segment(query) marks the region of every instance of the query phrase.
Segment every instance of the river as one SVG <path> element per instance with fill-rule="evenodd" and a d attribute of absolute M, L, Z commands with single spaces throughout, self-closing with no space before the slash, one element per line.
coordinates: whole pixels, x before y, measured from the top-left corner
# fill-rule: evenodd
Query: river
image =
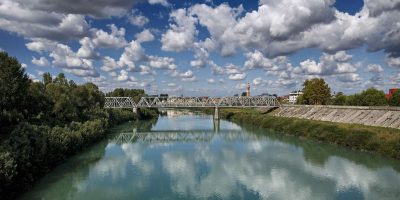
<path fill-rule="evenodd" d="M 282 135 L 270 130 L 256 129 L 222 120 L 215 124 L 212 116 L 185 111 L 169 110 L 155 121 L 128 123 L 113 129 L 108 139 L 90 147 L 84 152 L 71 158 L 38 181 L 31 190 L 21 196 L 20 199 L 42 199 L 46 200 L 61 199 L 139 199 L 286 199 L 306 200 L 314 199 L 400 199 L 400 161 L 329 145 Z"/>

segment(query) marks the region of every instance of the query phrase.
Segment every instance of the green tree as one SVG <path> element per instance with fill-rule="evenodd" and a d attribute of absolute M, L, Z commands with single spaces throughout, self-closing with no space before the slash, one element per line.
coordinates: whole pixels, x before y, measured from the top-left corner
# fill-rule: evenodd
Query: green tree
<path fill-rule="evenodd" d="M 26 95 L 30 82 L 24 70 L 19 63 L 16 58 L 11 57 L 5 52 L 0 52 L 0 134 L 8 132 L 10 127 L 23 120 L 27 113 L 26 101 L 27 97 Z"/>
<path fill-rule="evenodd" d="M 325 83 L 324 79 L 315 78 L 310 80 L 307 79 L 304 83 L 303 93 L 304 92 L 302 99 L 303 98 L 305 103 L 307 104 L 314 105 L 326 105 L 329 100 L 331 96 L 330 91 L 330 89 L 327 83 Z"/>
<path fill-rule="evenodd" d="M 388 104 L 385 93 L 383 91 L 375 89 L 376 88 L 369 88 L 361 93 L 359 98 L 361 98 L 361 106 L 383 106 Z"/>
<path fill-rule="evenodd" d="M 43 81 L 44 85 L 46 85 L 53 82 L 53 80 L 51 74 L 47 72 L 48 73 L 44 73 L 43 76 Z"/>
<path fill-rule="evenodd" d="M 346 95 L 343 94 L 343 92 L 338 92 L 334 97 L 332 100 L 332 104 L 335 105 L 345 105 L 346 103 L 346 97 L 347 99 Z"/>
<path fill-rule="evenodd" d="M 400 105 L 400 90 L 396 90 L 392 95 L 390 99 L 389 100 L 389 104 L 390 106 L 394 106 L 399 107 Z"/>

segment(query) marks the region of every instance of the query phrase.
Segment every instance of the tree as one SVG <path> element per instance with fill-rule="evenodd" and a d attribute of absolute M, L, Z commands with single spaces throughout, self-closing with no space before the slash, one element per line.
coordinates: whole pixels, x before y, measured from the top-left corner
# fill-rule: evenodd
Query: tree
<path fill-rule="evenodd" d="M 8 128 L 22 120 L 27 113 L 26 102 L 26 95 L 30 82 L 28 77 L 21 65 L 16 58 L 11 57 L 5 52 L 0 52 L 0 133 L 9 132 Z"/>
<path fill-rule="evenodd" d="M 387 105 L 388 102 L 387 101 L 386 96 L 384 92 L 376 89 L 374 88 L 369 88 L 361 93 L 359 97 L 361 102 L 361 106 L 382 106 Z"/>
<path fill-rule="evenodd" d="M 303 99 L 306 104 L 315 105 L 323 105 L 327 104 L 331 96 L 330 91 L 330 89 L 327 83 L 325 83 L 324 79 L 314 78 L 315 79 L 308 80 L 308 79 L 304 82 L 303 95 Z"/>
<path fill-rule="evenodd" d="M 53 80 L 51 74 L 47 72 L 48 73 L 44 73 L 43 76 L 43 81 L 44 85 L 46 85 L 53 82 Z"/>
<path fill-rule="evenodd" d="M 399 107 L 400 105 L 400 90 L 396 90 L 392 95 L 390 99 L 389 100 L 389 105 L 391 106 L 395 106 Z"/>
<path fill-rule="evenodd" d="M 346 95 L 343 94 L 343 92 L 338 92 L 334 97 L 332 101 L 332 104 L 335 105 L 345 105 L 346 103 Z"/>

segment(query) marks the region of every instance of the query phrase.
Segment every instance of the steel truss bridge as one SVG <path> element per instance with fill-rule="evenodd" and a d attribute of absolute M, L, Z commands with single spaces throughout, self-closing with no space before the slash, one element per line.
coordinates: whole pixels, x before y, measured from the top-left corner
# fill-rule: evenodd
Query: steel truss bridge
<path fill-rule="evenodd" d="M 229 131 L 212 132 L 214 131 L 162 131 L 140 132 L 135 131 L 126 133 L 121 133 L 117 136 L 110 140 L 116 144 L 131 143 L 137 142 L 150 143 L 158 143 L 181 142 L 210 142 L 214 137 L 218 137 L 225 141 L 240 141 L 259 140 L 260 136 L 255 135 L 251 134 L 246 134 L 239 130 L 235 130 Z"/>
<path fill-rule="evenodd" d="M 135 102 L 132 97 L 105 97 L 105 108 L 129 108 L 136 112 L 138 108 L 194 108 L 211 107 L 215 108 L 214 118 L 217 119 L 219 118 L 218 113 L 218 108 L 230 108 L 234 107 L 241 108 L 268 107 L 279 107 L 279 104 L 275 96 L 254 96 L 252 97 L 217 97 L 213 98 L 205 97 L 169 97 L 165 98 L 161 97 L 141 97 L 139 101 Z"/>

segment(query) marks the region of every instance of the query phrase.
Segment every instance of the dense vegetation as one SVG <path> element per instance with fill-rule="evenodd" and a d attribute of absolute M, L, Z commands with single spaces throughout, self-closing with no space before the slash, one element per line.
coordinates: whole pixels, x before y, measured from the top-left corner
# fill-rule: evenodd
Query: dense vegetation
<path fill-rule="evenodd" d="M 5 199 L 10 199 L 15 197 L 17 193 L 30 187 L 32 182 L 68 157 L 81 150 L 90 144 L 104 138 L 108 128 L 117 124 L 138 118 L 143 119 L 153 118 L 159 114 L 154 110 L 141 109 L 136 116 L 131 110 L 103 110 L 104 95 L 94 83 L 79 85 L 65 78 L 64 74 L 60 74 L 53 79 L 49 73 L 44 73 L 42 82 L 34 82 L 29 79 L 24 70 L 16 59 L 8 56 L 6 52 L 0 52 L 0 174 L 0 198 Z M 128 95 L 136 98 L 145 94 L 143 90 L 128 90 L 119 89 L 109 94 Z"/>
<path fill-rule="evenodd" d="M 299 96 L 297 100 L 297 104 L 316 105 L 336 105 L 359 106 L 400 106 L 400 90 L 395 92 L 391 98 L 387 99 L 384 91 L 378 90 L 374 88 L 370 88 L 359 93 L 347 96 L 340 92 L 334 95 L 331 95 L 329 85 L 322 79 L 315 78 L 313 79 L 305 81 L 303 90 L 304 94 Z"/>
<path fill-rule="evenodd" d="M 300 102 L 304 104 L 317 105 L 323 105 L 327 104 L 330 98 L 330 89 L 327 83 L 325 83 L 324 79 L 321 79 L 315 78 L 310 80 L 306 80 L 303 85 L 304 85 L 303 92 L 305 93 L 298 98 L 298 102 Z"/>
<path fill-rule="evenodd" d="M 247 124 L 262 128 L 266 128 L 292 135 L 303 137 L 338 145 L 360 150 L 375 152 L 385 156 L 400 159 L 400 130 L 396 129 L 377 127 L 373 127 L 354 124 L 347 124 L 309 120 L 303 119 L 276 117 L 267 113 L 263 113 L 255 110 L 231 109 L 220 109 L 220 116 L 234 121 L 235 122 Z"/>

